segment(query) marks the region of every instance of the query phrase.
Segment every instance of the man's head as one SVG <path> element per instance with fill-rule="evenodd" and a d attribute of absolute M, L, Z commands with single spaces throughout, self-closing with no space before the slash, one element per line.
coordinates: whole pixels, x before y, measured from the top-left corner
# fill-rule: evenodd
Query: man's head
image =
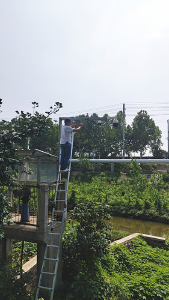
<path fill-rule="evenodd" d="M 71 119 L 70 118 L 66 118 L 65 121 L 65 125 L 70 126 L 71 124 Z"/>

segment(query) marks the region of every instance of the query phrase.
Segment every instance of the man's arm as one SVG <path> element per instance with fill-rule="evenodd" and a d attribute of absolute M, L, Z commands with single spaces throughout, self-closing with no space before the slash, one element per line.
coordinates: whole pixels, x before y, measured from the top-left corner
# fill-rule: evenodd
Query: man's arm
<path fill-rule="evenodd" d="M 77 123 L 79 124 L 75 124 L 71 125 L 72 128 L 79 127 L 81 126 L 82 128 L 83 124 L 84 123 Z"/>
<path fill-rule="evenodd" d="M 74 132 L 78 132 L 80 130 L 83 125 L 83 123 L 77 123 L 79 124 L 75 124 L 70 127 L 74 128 L 73 131 Z M 76 127 L 77 127 L 77 128 L 76 129 Z"/>

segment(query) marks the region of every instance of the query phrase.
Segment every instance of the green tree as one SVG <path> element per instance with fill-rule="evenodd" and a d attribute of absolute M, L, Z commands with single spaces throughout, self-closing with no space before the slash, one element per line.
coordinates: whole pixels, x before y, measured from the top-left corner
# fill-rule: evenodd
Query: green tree
<path fill-rule="evenodd" d="M 156 127 L 154 120 L 148 115 L 146 111 L 142 110 L 141 110 L 134 119 L 132 123 L 133 135 L 133 140 L 132 151 L 136 152 L 140 152 L 140 159 L 143 156 L 148 148 L 153 152 L 153 147 L 156 146 L 160 147 L 162 145 L 161 138 L 161 132 L 158 127 L 157 125 Z"/>
<path fill-rule="evenodd" d="M 98 154 L 98 146 L 99 142 L 98 135 L 98 126 L 97 121 L 93 121 L 89 120 L 84 122 L 84 126 L 82 128 L 79 132 L 75 134 L 74 145 L 74 152 L 78 153 L 80 157 L 81 155 L 81 153 L 86 154 L 87 154 L 89 158 L 96 158 Z M 83 117 L 89 118 L 89 116 L 87 113 L 86 115 L 82 115 L 78 116 L 80 122 L 80 118 Z M 93 117 L 98 117 L 97 113 L 90 116 Z"/>
<path fill-rule="evenodd" d="M 56 102 L 53 107 L 51 106 L 49 111 L 45 112 L 45 114 L 34 111 L 33 114 L 27 112 L 27 113 L 16 111 L 19 117 L 11 119 L 10 125 L 13 130 L 22 134 L 22 140 L 18 141 L 16 147 L 27 148 L 28 140 L 30 140 L 30 148 L 37 148 L 41 150 L 49 152 L 56 155 L 56 142 L 58 144 L 58 135 L 59 129 L 57 124 L 53 123 L 52 119 L 49 117 L 52 113 L 56 113 L 62 106 L 62 103 Z M 32 102 L 34 109 L 39 106 L 37 102 Z"/>
<path fill-rule="evenodd" d="M 119 124 L 118 128 L 114 128 L 113 124 L 113 120 L 101 121 L 101 124 L 99 125 L 98 121 L 93 121 L 89 119 L 89 120 L 85 122 L 81 130 L 75 135 L 74 144 L 74 152 L 78 153 L 80 157 L 82 153 L 87 154 L 89 158 L 99 158 L 115 157 L 120 155 L 122 151 L 122 143 L 123 145 L 122 136 L 122 122 L 123 124 L 122 112 L 117 113 L 117 117 Z M 88 114 L 79 116 L 79 122 L 82 117 L 90 118 Z M 90 117 L 98 117 L 98 115 L 94 113 Z M 107 113 L 104 117 L 108 117 Z"/>
<path fill-rule="evenodd" d="M 17 175 L 20 162 L 16 151 L 18 147 L 26 147 L 26 145 L 28 138 L 37 139 L 37 137 L 41 137 L 48 133 L 48 131 L 51 125 L 51 121 L 49 117 L 52 113 L 56 113 L 63 104 L 56 102 L 54 107 L 50 107 L 50 110 L 44 114 L 40 114 L 36 111 L 33 116 L 29 113 L 24 113 L 22 110 L 20 114 L 17 110 L 18 118 L 14 118 L 11 122 L 7 122 L 3 120 L 0 124 L 0 234 L 4 233 L 3 232 L 3 223 L 9 219 L 9 210 L 7 198 L 7 187 L 12 186 Z M 37 105 L 34 102 L 33 105 Z M 0 104 L 2 104 L 1 100 Z"/>
<path fill-rule="evenodd" d="M 108 253 L 108 246 L 110 242 L 110 236 L 107 234 L 105 229 L 106 225 L 104 221 L 105 219 L 109 218 L 108 212 L 110 207 L 102 202 L 97 202 L 93 199 L 91 200 L 87 200 L 79 202 L 72 213 L 72 218 L 77 221 L 75 226 L 68 226 L 63 236 L 63 283 L 58 295 L 59 299 L 106 299 L 106 295 L 112 294 L 107 290 L 111 288 L 104 282 L 105 273 L 101 267 L 101 259 L 105 253 Z"/>
<path fill-rule="evenodd" d="M 131 126 L 129 125 L 128 124 L 125 132 L 125 152 L 128 156 L 129 158 L 131 155 L 131 154 L 133 147 L 133 130 Z"/>

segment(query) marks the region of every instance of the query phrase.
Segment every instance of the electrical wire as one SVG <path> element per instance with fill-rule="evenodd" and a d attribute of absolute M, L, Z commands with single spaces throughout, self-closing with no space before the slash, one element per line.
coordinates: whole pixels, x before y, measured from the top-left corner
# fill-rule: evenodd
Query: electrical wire
<path fill-rule="evenodd" d="M 136 115 L 138 111 L 143 110 L 151 110 L 151 114 L 149 111 L 148 114 L 152 115 L 150 116 L 155 116 L 155 113 L 158 112 L 157 116 L 158 115 L 167 115 L 166 110 L 169 110 L 169 104 L 164 102 L 165 103 L 152 103 L 153 106 L 150 105 L 152 104 L 145 102 L 138 102 L 136 103 L 129 102 L 125 103 L 127 115 L 130 116 L 135 116 L 132 112 L 137 110 Z M 97 113 L 106 111 L 107 113 L 107 110 L 109 114 L 113 112 L 113 115 L 115 112 L 121 111 L 123 103 L 119 103 L 119 104 L 110 105 L 101 107 L 93 108 L 89 108 L 82 111 L 67 112 L 66 115 L 74 115 L 90 113 L 94 112 Z M 60 114 L 56 115 L 59 116 L 63 116 Z M 162 111 L 162 113 L 158 113 Z M 164 112 L 165 110 L 165 114 Z"/>

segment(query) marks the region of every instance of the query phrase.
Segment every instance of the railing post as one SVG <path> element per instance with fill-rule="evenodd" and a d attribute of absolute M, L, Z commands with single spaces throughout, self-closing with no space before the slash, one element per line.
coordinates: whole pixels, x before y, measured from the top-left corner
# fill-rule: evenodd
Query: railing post
<path fill-rule="evenodd" d="M 6 261 L 9 265 L 13 266 L 12 265 L 12 259 L 11 255 L 12 249 L 12 240 L 13 239 L 9 238 L 4 237 L 4 238 L 0 240 L 0 266 L 4 265 Z"/>
<path fill-rule="evenodd" d="M 114 163 L 111 163 L 111 173 L 114 173 Z"/>
<path fill-rule="evenodd" d="M 37 274 L 39 278 L 39 276 L 40 272 L 43 261 L 44 254 L 46 246 L 46 245 L 45 241 L 47 237 L 48 223 L 48 208 L 49 190 L 49 185 L 45 184 L 43 185 L 41 185 L 39 189 L 39 195 L 40 199 L 38 207 L 38 215 L 39 235 L 41 236 L 41 240 L 44 240 L 44 243 L 37 243 Z"/>
<path fill-rule="evenodd" d="M 41 185 L 39 189 L 40 195 L 40 199 L 38 209 L 38 217 L 39 233 L 41 234 L 45 234 L 47 232 L 48 220 L 48 208 L 49 190 L 49 185 L 47 184 L 43 184 L 45 185 Z"/>
<path fill-rule="evenodd" d="M 8 194 L 9 204 L 12 208 L 13 204 L 13 188 L 11 187 L 8 188 Z"/>
<path fill-rule="evenodd" d="M 37 225 L 39 225 L 39 217 L 40 205 L 41 201 L 40 196 L 40 190 L 41 176 L 40 177 L 41 173 L 41 157 L 39 157 L 38 160 L 37 175 Z"/>

